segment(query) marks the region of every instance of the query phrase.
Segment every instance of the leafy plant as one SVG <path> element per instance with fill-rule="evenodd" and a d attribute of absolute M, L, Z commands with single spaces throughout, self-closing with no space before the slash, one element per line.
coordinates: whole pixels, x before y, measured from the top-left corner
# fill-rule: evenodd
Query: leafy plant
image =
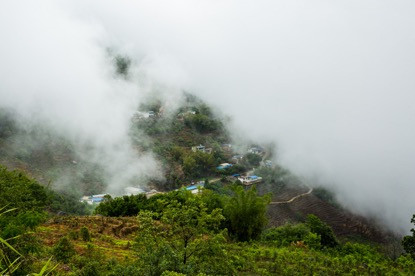
<path fill-rule="evenodd" d="M 91 239 L 89 231 L 87 227 L 85 226 L 83 226 L 80 230 L 80 235 L 83 241 L 87 242 L 91 241 Z"/>
<path fill-rule="evenodd" d="M 75 254 L 75 250 L 72 244 L 69 239 L 65 236 L 63 236 L 55 246 L 53 249 L 53 254 L 56 259 L 56 260 L 61 261 L 65 263 L 67 263 L 71 257 Z"/>

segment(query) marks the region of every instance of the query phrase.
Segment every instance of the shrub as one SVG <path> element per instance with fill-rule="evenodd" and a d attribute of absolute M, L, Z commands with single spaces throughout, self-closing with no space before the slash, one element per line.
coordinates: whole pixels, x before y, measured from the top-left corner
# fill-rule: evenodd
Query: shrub
<path fill-rule="evenodd" d="M 65 236 L 63 236 L 55 246 L 53 249 L 53 254 L 57 261 L 68 262 L 71 257 L 75 254 L 75 251 L 73 246 L 69 239 Z"/>
<path fill-rule="evenodd" d="M 310 233 L 310 229 L 304 224 L 298 224 L 294 225 L 290 224 L 286 224 L 286 225 L 275 228 L 268 229 L 264 232 L 262 236 L 262 240 L 269 241 L 274 243 L 279 246 L 285 246 L 289 245 L 294 242 L 301 241 L 305 241 L 306 237 Z"/>
<path fill-rule="evenodd" d="M 87 227 L 85 226 L 83 226 L 80 230 L 80 235 L 83 241 L 87 242 L 91 241 L 91 239 L 89 231 Z"/>
<path fill-rule="evenodd" d="M 78 240 L 79 236 L 79 232 L 77 231 L 70 231 L 68 235 L 71 240 Z"/>
<path fill-rule="evenodd" d="M 260 155 L 252 153 L 249 153 L 245 155 L 245 159 L 248 164 L 248 165 L 256 167 L 259 166 L 261 161 L 262 161 L 262 157 Z"/>
<path fill-rule="evenodd" d="M 338 244 L 338 242 L 331 227 L 326 224 L 320 220 L 317 216 L 311 214 L 307 216 L 307 218 L 306 225 L 310 228 L 311 232 L 320 235 L 321 239 L 321 245 L 327 247 L 336 247 Z"/>
<path fill-rule="evenodd" d="M 98 276 L 102 274 L 99 271 L 100 265 L 98 262 L 94 261 L 90 262 L 88 262 L 82 269 L 79 274 L 81 276 Z"/>

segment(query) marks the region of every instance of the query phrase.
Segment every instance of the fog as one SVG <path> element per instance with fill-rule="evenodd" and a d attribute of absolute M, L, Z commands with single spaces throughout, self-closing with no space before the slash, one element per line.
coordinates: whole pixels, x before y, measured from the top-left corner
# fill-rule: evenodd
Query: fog
<path fill-rule="evenodd" d="M 232 117 L 234 132 L 259 141 L 277 143 L 277 161 L 298 174 L 335 190 L 339 201 L 355 212 L 375 216 L 395 230 L 400 232 L 409 230 L 409 219 L 415 211 L 415 155 L 413 119 L 415 115 L 415 22 L 413 1 L 305 1 L 217 1 L 213 0 L 185 1 L 95 1 L 5 1 L 0 4 L 0 93 L 2 106 L 13 106 L 24 116 L 41 120 L 84 144 L 91 141 L 98 150 L 96 159 L 106 164 L 118 159 L 113 175 L 117 178 L 116 172 L 131 171 L 126 175 L 150 176 L 160 174 L 157 162 L 151 155 L 133 156 L 126 136 L 129 118 L 141 99 L 154 90 L 161 91 L 171 104 L 179 100 L 182 89 L 190 91 Z M 132 58 L 135 65 L 128 81 L 115 77 L 106 52 L 109 48 Z"/>

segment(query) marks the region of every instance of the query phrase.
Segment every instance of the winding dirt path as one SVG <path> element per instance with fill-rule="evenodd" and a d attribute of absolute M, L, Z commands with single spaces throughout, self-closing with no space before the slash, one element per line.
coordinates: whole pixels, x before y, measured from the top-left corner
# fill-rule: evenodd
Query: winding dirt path
<path fill-rule="evenodd" d="M 309 191 L 306 192 L 299 195 L 295 196 L 290 199 L 286 201 L 277 201 L 271 202 L 268 204 L 272 205 L 285 204 L 290 203 L 299 198 L 307 195 L 312 193 L 313 189 L 314 188 L 310 187 Z"/>

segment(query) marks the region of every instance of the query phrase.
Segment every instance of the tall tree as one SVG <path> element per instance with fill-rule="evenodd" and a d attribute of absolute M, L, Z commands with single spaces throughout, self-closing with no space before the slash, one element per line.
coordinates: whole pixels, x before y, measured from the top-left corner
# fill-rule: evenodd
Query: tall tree
<path fill-rule="evenodd" d="M 266 209 L 270 199 L 270 195 L 258 196 L 255 186 L 245 192 L 244 187 L 238 186 L 233 187 L 233 196 L 225 198 L 224 211 L 225 218 L 227 219 L 227 224 L 229 232 L 235 236 L 239 241 L 248 241 L 257 238 L 261 233 L 265 225 L 267 224 Z"/>
<path fill-rule="evenodd" d="M 146 275 L 159 275 L 164 271 L 173 271 L 191 274 L 203 273 L 215 275 L 232 274 L 231 266 L 228 262 L 224 249 L 225 243 L 225 232 L 219 230 L 220 223 L 224 218 L 221 213 L 221 209 L 215 209 L 209 212 L 200 196 L 193 195 L 189 192 L 184 192 L 187 196 L 186 202 L 173 201 L 164 209 L 161 215 L 160 220 L 153 219 L 160 216 L 148 211 L 142 211 L 138 216 L 140 227 L 136 241 L 135 250 L 138 256 L 138 261 L 142 269 L 142 273 Z"/>

